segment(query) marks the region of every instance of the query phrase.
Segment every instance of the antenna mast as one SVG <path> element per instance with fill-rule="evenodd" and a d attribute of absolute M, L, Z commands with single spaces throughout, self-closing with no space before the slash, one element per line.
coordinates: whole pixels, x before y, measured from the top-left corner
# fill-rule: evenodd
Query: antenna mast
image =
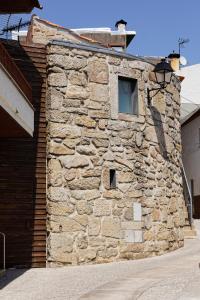
<path fill-rule="evenodd" d="M 188 43 L 190 40 L 187 38 L 179 38 L 178 42 L 179 50 L 179 55 L 181 55 L 181 48 L 184 48 L 186 43 Z"/>

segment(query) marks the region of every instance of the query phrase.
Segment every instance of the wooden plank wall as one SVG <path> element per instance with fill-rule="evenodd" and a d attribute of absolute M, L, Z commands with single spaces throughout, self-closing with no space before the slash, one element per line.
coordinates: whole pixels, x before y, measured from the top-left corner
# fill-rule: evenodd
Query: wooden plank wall
<path fill-rule="evenodd" d="M 193 196 L 194 213 L 194 216 L 192 216 L 196 219 L 200 219 L 200 195 L 198 196 Z"/>
<path fill-rule="evenodd" d="M 46 263 L 46 129 L 45 108 L 46 86 L 46 51 L 44 46 L 40 45 L 20 45 L 14 42 L 4 42 L 8 51 L 20 68 L 31 85 L 33 90 L 33 105 L 35 109 L 35 131 L 33 139 L 29 137 L 9 138 L 0 138 L 0 230 L 6 234 L 6 259 L 7 267 L 19 266 L 24 267 L 45 267 Z M 0 246 L 0 259 L 2 262 L 2 240 Z"/>

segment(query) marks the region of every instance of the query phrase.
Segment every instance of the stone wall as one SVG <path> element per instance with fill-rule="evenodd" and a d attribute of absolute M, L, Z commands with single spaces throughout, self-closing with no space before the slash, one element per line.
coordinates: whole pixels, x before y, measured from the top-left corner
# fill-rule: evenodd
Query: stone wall
<path fill-rule="evenodd" d="M 55 40 L 60 40 L 69 41 L 77 43 L 84 42 L 92 42 L 90 38 L 80 36 L 71 30 L 58 25 L 45 20 L 41 19 L 37 16 L 33 16 L 32 18 L 31 25 L 28 31 L 27 38 L 29 42 L 43 44 L 47 45 L 50 41 Z M 98 42 L 93 41 L 94 42 L 92 43 L 98 44 Z"/>
<path fill-rule="evenodd" d="M 150 63 L 139 61 L 133 58 L 128 58 L 82 50 L 60 45 L 48 45 L 48 85 L 47 108 L 48 134 L 48 193 L 47 197 L 48 217 L 48 262 L 49 266 L 74 264 L 100 263 L 126 259 L 133 259 L 162 254 L 183 246 L 183 227 L 185 223 L 185 207 L 182 192 L 182 184 L 180 164 L 181 160 L 180 115 L 180 101 L 179 97 L 180 85 L 176 77 L 164 93 L 159 93 L 152 100 L 152 106 L 148 108 L 147 103 L 146 87 L 155 85 L 151 71 L 153 67 Z M 118 75 L 130 77 L 138 79 L 139 111 L 138 116 L 134 116 L 118 113 Z M 117 189 L 110 189 L 109 173 L 111 168 L 116 170 Z M 142 216 L 140 221 L 140 208 L 141 204 Z"/>

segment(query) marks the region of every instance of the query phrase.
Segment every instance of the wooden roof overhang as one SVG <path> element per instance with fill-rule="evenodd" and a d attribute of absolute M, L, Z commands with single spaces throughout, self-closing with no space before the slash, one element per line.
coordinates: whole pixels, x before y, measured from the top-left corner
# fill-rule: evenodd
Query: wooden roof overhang
<path fill-rule="evenodd" d="M 0 41 L 0 63 L 12 79 L 19 87 L 24 94 L 31 103 L 32 101 L 32 89 L 29 83 L 26 79 L 23 74 L 19 68 L 13 60 L 6 49 L 1 40 Z"/>
<path fill-rule="evenodd" d="M 32 8 L 37 8 L 41 9 L 42 7 L 39 2 L 38 0 L 5 0 L 1 1 L 0 2 L 0 14 L 4 14 L 19 13 L 29 13 L 34 9 Z"/>

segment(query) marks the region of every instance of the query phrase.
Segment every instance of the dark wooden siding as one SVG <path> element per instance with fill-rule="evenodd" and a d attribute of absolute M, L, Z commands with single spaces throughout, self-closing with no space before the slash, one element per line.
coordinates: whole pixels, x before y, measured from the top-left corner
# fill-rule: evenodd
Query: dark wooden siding
<path fill-rule="evenodd" d="M 193 200 L 194 212 L 194 218 L 199 219 L 200 219 L 200 195 L 198 196 L 193 196 Z"/>
<path fill-rule="evenodd" d="M 0 231 L 6 233 L 6 262 L 8 267 L 14 266 L 37 267 L 44 267 L 46 263 L 46 131 L 45 108 L 46 84 L 46 51 L 44 46 L 38 45 L 27 45 L 19 46 L 18 43 L 8 42 L 5 46 L 31 85 L 33 94 L 32 101 L 35 111 L 35 130 L 34 137 L 4 138 L 0 138 Z M 0 244 L 0 258 L 2 261 L 2 241 Z"/>

